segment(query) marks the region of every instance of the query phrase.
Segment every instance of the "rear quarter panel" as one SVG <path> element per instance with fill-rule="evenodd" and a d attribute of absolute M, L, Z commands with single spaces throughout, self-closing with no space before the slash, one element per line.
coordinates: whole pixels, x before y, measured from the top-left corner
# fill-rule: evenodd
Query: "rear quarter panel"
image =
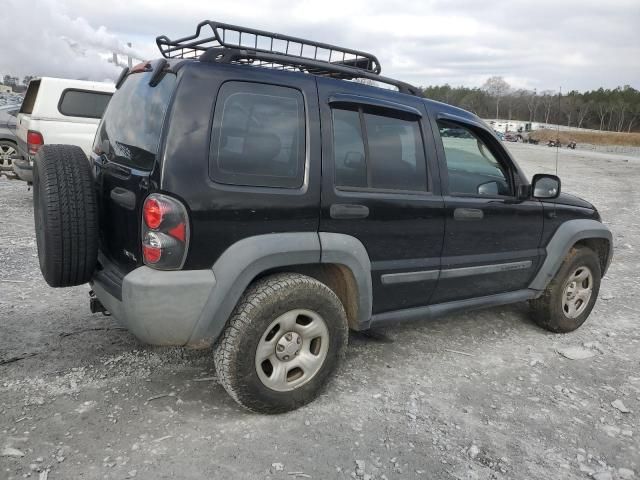
<path fill-rule="evenodd" d="M 165 133 L 166 142 L 161 157 L 161 189 L 181 199 L 189 210 L 192 230 L 188 257 L 184 268 L 194 269 L 211 267 L 223 251 L 239 240 L 255 235 L 284 232 L 316 232 L 319 224 L 321 151 L 317 89 L 314 77 L 310 75 L 278 72 L 249 67 L 195 62 L 181 70 L 179 82 Z M 227 81 L 251 82 L 285 86 L 299 90 L 304 98 L 306 119 L 306 141 L 305 180 L 302 188 L 248 187 L 216 183 L 209 177 L 209 154 L 213 114 L 219 88 Z"/>

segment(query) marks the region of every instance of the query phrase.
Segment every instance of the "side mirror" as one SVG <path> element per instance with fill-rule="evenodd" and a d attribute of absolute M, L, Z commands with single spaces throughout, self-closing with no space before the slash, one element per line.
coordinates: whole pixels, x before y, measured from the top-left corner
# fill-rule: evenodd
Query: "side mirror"
<path fill-rule="evenodd" d="M 360 169 L 364 168 L 364 156 L 361 152 L 351 151 L 346 153 L 344 163 L 345 167 L 353 169 Z"/>
<path fill-rule="evenodd" d="M 533 197 L 537 199 L 554 199 L 559 196 L 561 188 L 561 183 L 560 178 L 554 175 L 546 174 L 536 174 L 533 178 L 532 183 Z"/>

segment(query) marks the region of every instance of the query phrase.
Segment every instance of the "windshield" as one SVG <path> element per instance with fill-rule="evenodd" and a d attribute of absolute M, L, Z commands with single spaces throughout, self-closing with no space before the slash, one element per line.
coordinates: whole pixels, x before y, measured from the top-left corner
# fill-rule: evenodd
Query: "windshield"
<path fill-rule="evenodd" d="M 108 105 L 97 133 L 94 145 L 94 151 L 106 154 L 109 160 L 123 165 L 142 170 L 151 170 L 158 152 L 161 133 L 166 111 L 176 84 L 176 76 L 168 73 L 156 87 L 149 86 L 149 81 L 153 72 L 130 74 L 120 89 L 116 91 Z"/>

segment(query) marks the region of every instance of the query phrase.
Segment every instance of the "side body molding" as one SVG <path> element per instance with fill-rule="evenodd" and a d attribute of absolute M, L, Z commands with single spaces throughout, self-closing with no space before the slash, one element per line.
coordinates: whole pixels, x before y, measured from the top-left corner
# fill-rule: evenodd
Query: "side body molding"
<path fill-rule="evenodd" d="M 546 247 L 546 258 L 535 277 L 529 286 L 530 289 L 541 291 L 545 289 L 548 284 L 554 277 L 561 265 L 563 260 L 573 245 L 580 240 L 591 239 L 605 239 L 608 243 L 608 250 L 604 268 L 602 274 L 604 275 L 612 259 L 613 247 L 611 231 L 603 224 L 595 220 L 585 219 L 577 219 L 575 220 L 570 220 L 560 225 Z"/>
<path fill-rule="evenodd" d="M 260 235 L 246 238 L 233 244 L 221 255 L 212 268 L 217 283 L 207 300 L 188 342 L 192 346 L 206 346 L 214 342 L 220 334 L 238 301 L 252 280 L 261 273 L 269 269 L 290 265 L 320 263 L 320 243 L 317 232 L 298 232 L 294 233 L 281 233 Z"/>
<path fill-rule="evenodd" d="M 370 259 L 364 246 L 359 240 L 352 236 L 343 234 L 324 232 L 320 232 L 319 235 L 322 252 L 320 262 L 345 265 L 352 273 L 358 289 L 357 296 L 358 309 L 357 316 L 358 329 L 368 329 L 372 315 L 372 290 L 371 267 Z"/>

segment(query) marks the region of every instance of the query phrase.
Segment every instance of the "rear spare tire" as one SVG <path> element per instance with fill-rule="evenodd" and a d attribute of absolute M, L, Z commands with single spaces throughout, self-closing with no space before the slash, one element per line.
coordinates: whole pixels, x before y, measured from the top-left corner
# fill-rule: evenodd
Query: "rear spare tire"
<path fill-rule="evenodd" d="M 37 246 L 40 268 L 47 283 L 53 287 L 66 287 L 84 284 L 89 281 L 96 267 L 98 251 L 98 225 L 96 197 L 89 163 L 83 151 L 78 146 L 64 145 L 45 145 L 40 148 L 34 163 L 33 186 L 34 214 Z"/>

